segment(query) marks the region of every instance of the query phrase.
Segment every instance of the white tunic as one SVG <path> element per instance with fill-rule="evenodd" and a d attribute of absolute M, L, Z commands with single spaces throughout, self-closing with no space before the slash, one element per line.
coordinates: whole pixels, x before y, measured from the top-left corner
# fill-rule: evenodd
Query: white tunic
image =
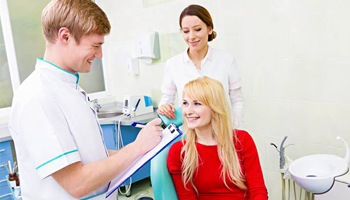
<path fill-rule="evenodd" d="M 185 84 L 192 80 L 205 76 L 215 79 L 221 82 L 227 95 L 227 99 L 231 102 L 231 105 L 235 128 L 242 124 L 243 96 L 242 98 L 241 87 L 242 83 L 236 65 L 234 57 L 229 54 L 229 53 L 222 50 L 214 49 L 209 46 L 207 54 L 201 63 L 201 70 L 198 70 L 188 55 L 186 51 L 170 59 L 166 63 L 165 71 L 161 89 L 162 93 L 162 97 L 159 104 L 160 106 L 166 102 L 174 104 L 176 93 L 179 107 L 182 103 L 182 95 Z"/>
<path fill-rule="evenodd" d="M 101 130 L 95 112 L 90 106 L 85 93 L 78 85 L 79 76 L 64 70 L 42 59 L 38 59 L 36 65 L 35 71 L 23 82 L 16 92 L 14 97 L 9 125 L 10 130 L 15 146 L 19 168 L 20 181 L 23 200 L 54 199 L 73 199 L 53 178 L 51 174 L 73 163 L 80 161 L 84 164 L 89 163 L 106 158 L 108 155 L 103 139 Z M 86 196 L 85 199 L 104 199 L 108 185 L 106 185 Z"/>

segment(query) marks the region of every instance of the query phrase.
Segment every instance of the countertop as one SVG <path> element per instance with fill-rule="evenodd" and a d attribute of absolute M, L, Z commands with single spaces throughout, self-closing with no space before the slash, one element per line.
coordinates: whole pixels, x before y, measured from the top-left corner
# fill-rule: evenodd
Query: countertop
<path fill-rule="evenodd" d="M 152 113 L 143 114 L 143 115 L 132 117 L 128 117 L 122 114 L 114 117 L 104 118 L 100 118 L 99 121 L 101 125 L 108 124 L 114 124 L 120 121 L 121 123 L 121 125 L 129 126 L 134 122 L 146 123 L 154 119 L 155 118 L 157 118 L 157 114 L 156 112 L 152 112 Z"/>
<path fill-rule="evenodd" d="M 134 122 L 146 123 L 157 117 L 157 113 L 155 112 L 151 112 L 153 113 L 150 113 L 134 117 L 127 117 L 123 115 L 116 116 L 114 117 L 104 118 L 100 118 L 99 121 L 101 125 L 108 124 L 114 124 L 120 121 L 121 123 L 121 125 L 129 126 Z M 8 124 L 6 121 L 2 121 L 0 125 L 0 142 L 11 140 L 11 136 L 8 128 Z"/>
<path fill-rule="evenodd" d="M 11 136 L 8 128 L 7 123 L 5 124 L 6 123 L 0 125 L 0 142 L 11 140 Z"/>

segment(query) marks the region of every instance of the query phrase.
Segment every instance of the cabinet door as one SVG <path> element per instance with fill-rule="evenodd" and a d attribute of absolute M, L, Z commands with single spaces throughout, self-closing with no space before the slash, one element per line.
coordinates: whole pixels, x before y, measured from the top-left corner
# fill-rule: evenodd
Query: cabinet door
<path fill-rule="evenodd" d="M 13 164 L 13 160 L 12 156 L 11 145 L 10 141 L 5 141 L 0 143 L 0 198 L 1 200 L 6 199 L 12 199 L 12 196 L 11 191 L 6 181 L 6 176 L 8 175 L 7 166 L 8 161 L 10 161 L 12 165 Z"/>
<path fill-rule="evenodd" d="M 8 160 L 9 162 L 10 160 L 13 165 L 13 162 L 11 147 L 11 141 L 5 141 L 0 143 L 0 164 L 7 164 Z"/>
<path fill-rule="evenodd" d="M 117 140 L 116 135 L 116 129 L 114 124 L 109 124 L 105 125 L 101 125 L 101 129 L 102 127 L 104 141 L 107 148 L 108 149 L 116 149 L 117 143 L 116 145 Z"/>

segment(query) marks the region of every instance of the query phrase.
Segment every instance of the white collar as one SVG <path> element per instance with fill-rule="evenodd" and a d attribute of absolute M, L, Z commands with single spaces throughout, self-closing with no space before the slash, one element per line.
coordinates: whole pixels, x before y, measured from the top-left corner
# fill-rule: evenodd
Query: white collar
<path fill-rule="evenodd" d="M 42 58 L 38 58 L 37 60 L 36 69 L 43 69 L 48 70 L 56 75 L 57 75 L 57 77 L 66 82 L 73 83 L 74 83 L 75 86 L 77 86 L 79 81 L 79 74 L 77 73 L 73 73 L 62 68 L 56 65 L 55 64 L 45 60 Z"/>
<path fill-rule="evenodd" d="M 206 55 L 202 61 L 200 62 L 203 63 L 207 60 L 212 61 L 213 59 L 213 50 L 208 44 L 208 50 Z M 187 49 L 183 54 L 183 58 L 185 63 L 191 63 L 193 62 L 190 58 L 187 52 L 189 50 Z"/>

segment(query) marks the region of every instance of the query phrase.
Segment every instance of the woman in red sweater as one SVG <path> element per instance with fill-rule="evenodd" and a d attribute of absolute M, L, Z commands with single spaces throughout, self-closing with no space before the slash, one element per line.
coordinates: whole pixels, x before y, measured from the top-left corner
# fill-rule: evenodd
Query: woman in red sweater
<path fill-rule="evenodd" d="M 184 129 L 185 137 L 183 140 L 176 143 L 170 148 L 167 161 L 168 169 L 172 177 L 177 194 L 180 200 L 189 200 L 193 199 L 206 200 L 268 200 L 267 190 L 264 181 L 257 150 L 254 141 L 247 131 L 239 130 L 234 130 L 232 126 L 231 113 L 228 101 L 225 97 L 225 93 L 222 85 L 219 81 L 206 77 L 202 77 L 189 82 L 184 86 L 182 108 L 184 120 Z"/>

